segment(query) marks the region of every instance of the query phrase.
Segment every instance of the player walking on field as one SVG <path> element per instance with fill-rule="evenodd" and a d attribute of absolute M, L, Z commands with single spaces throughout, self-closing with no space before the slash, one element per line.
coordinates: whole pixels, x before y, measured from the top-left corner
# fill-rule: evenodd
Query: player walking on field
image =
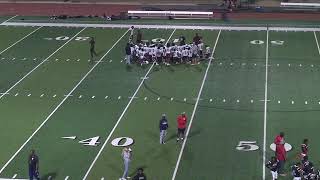
<path fill-rule="evenodd" d="M 167 132 L 168 126 L 169 128 L 168 122 L 166 118 L 166 116 L 167 115 L 163 114 L 159 124 L 160 132 L 160 144 L 165 144 L 165 139 Z"/>
<path fill-rule="evenodd" d="M 187 118 L 185 112 L 182 113 L 182 114 L 177 117 L 178 132 L 177 135 L 177 142 L 181 140 L 183 141 L 185 135 L 185 131 L 187 123 Z"/>
<path fill-rule="evenodd" d="M 40 180 L 39 175 L 39 159 L 37 155 L 35 154 L 35 150 L 31 150 L 31 154 L 30 154 L 28 159 L 29 171 L 29 179 L 32 180 L 35 178 L 38 180 Z"/>
<path fill-rule="evenodd" d="M 125 180 L 130 178 L 129 176 L 128 178 L 129 165 L 131 161 L 132 155 L 132 151 L 129 147 L 125 147 L 123 150 L 121 155 L 124 161 L 124 172 L 122 177 L 121 180 Z"/>
<path fill-rule="evenodd" d="M 94 56 L 97 56 L 97 54 L 95 50 L 95 42 L 94 37 L 91 37 L 90 42 L 89 40 L 90 46 L 90 52 L 91 58 L 92 60 Z"/>
<path fill-rule="evenodd" d="M 286 153 L 285 146 L 284 133 L 282 132 L 280 132 L 280 134 L 276 136 L 275 140 L 274 141 L 275 145 L 276 143 L 276 149 L 275 154 L 276 156 L 279 161 L 280 166 L 279 169 L 279 174 L 282 176 L 286 176 L 286 174 L 282 171 L 284 171 L 284 167 L 286 159 Z"/>

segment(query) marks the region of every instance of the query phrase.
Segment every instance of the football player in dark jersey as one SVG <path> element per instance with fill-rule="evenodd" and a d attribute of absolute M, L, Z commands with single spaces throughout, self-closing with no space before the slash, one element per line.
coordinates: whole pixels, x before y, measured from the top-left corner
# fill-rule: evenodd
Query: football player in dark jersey
<path fill-rule="evenodd" d="M 280 167 L 279 161 L 278 161 L 276 157 L 272 157 L 270 161 L 268 161 L 268 163 L 266 165 L 267 168 L 270 169 L 272 176 L 272 180 L 277 180 L 278 178 L 278 171 Z"/>
<path fill-rule="evenodd" d="M 292 172 L 293 180 L 301 180 L 301 177 L 303 173 L 302 166 L 300 162 L 297 163 L 292 166 L 291 167 Z"/>
<path fill-rule="evenodd" d="M 308 139 L 304 139 L 302 144 L 301 145 L 301 151 L 300 156 L 303 161 L 303 158 L 306 156 L 308 156 L 308 150 L 309 148 L 308 143 Z"/>

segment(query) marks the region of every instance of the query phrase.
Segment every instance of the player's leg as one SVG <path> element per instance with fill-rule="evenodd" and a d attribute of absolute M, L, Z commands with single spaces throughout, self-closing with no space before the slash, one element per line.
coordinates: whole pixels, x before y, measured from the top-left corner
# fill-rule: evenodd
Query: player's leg
<path fill-rule="evenodd" d="M 123 179 L 127 178 L 128 174 L 129 164 L 129 160 L 128 159 L 124 159 L 124 172 L 122 178 Z"/>
<path fill-rule="evenodd" d="M 29 167 L 29 179 L 32 180 L 33 180 L 33 169 Z"/>
<path fill-rule="evenodd" d="M 178 128 L 177 136 L 177 140 L 178 142 L 181 138 L 181 130 L 183 129 Z"/>
<path fill-rule="evenodd" d="M 277 180 L 278 179 L 278 175 L 277 171 L 271 171 L 272 176 L 272 180 Z"/>

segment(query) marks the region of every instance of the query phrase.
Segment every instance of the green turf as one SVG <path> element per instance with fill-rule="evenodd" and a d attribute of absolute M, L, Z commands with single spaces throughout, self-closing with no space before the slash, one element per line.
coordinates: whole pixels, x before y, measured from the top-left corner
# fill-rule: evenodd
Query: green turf
<path fill-rule="evenodd" d="M 0 37 L 1 41 L 0 48 L 0 52 L 4 51 L 6 49 L 17 41 L 21 39 L 30 33 L 34 30 L 36 29 L 31 27 L 20 28 L 10 27 L 3 26 L 1 27 L 0 28 Z M 0 54 L 0 57 L 2 57 L 2 54 Z"/>
<path fill-rule="evenodd" d="M 263 144 L 262 140 L 263 124 L 263 103 L 258 100 L 263 99 L 264 91 L 264 77 L 265 45 L 254 45 L 250 44 L 250 40 L 266 40 L 266 32 L 247 32 L 223 31 L 218 42 L 213 66 L 210 68 L 201 99 L 198 109 L 196 113 L 190 135 L 180 163 L 180 168 L 178 172 L 177 179 L 195 179 L 199 178 L 204 180 L 215 179 L 258 179 L 262 176 L 261 172 L 262 168 L 261 150 L 252 152 L 242 152 L 235 149 L 239 141 L 256 141 L 259 146 Z M 254 100 L 252 104 L 250 100 Z"/>
<path fill-rule="evenodd" d="M 169 179 L 171 178 L 179 150 L 181 146 L 175 142 L 176 132 L 176 124 L 175 119 L 178 114 L 184 111 L 190 116 L 199 88 L 202 79 L 206 68 L 206 63 L 199 66 L 185 66 L 155 67 L 143 87 L 138 94 L 139 99 L 135 100 L 116 130 L 111 139 L 124 136 L 131 137 L 136 141 L 133 148 L 134 154 L 130 174 L 132 174 L 139 167 L 144 167 L 147 172 L 151 174 L 153 179 Z M 122 174 L 122 164 L 120 156 L 122 149 L 113 147 L 109 142 L 91 173 L 88 179 L 98 179 L 102 177 L 108 177 L 114 179 L 119 178 Z M 168 142 L 164 145 L 159 145 L 159 134 L 158 125 L 162 112 L 168 115 L 170 129 L 168 133 Z M 206 44 L 212 46 L 216 37 L 217 32 L 213 31 L 201 31 L 200 33 L 206 40 Z M 184 34 L 189 42 L 194 35 L 196 31 L 185 31 L 181 30 L 174 33 L 173 38 L 177 38 L 181 35 Z M 188 99 L 184 103 L 184 98 Z M 145 96 L 149 99 L 144 100 Z M 161 99 L 158 101 L 158 96 Z"/>
<path fill-rule="evenodd" d="M 293 146 L 292 152 L 288 153 L 288 160 L 286 168 L 288 170 L 291 164 L 298 161 L 297 155 L 300 151 L 300 145 L 305 137 L 310 139 L 310 160 L 319 168 L 319 150 L 320 145 L 317 139 L 317 130 L 319 111 L 319 94 L 320 86 L 318 85 L 320 81 L 319 76 L 320 58 L 313 32 L 300 32 L 290 33 L 270 32 L 270 39 L 280 39 L 285 41 L 285 45 L 278 47 L 270 46 L 270 62 L 271 66 L 269 80 L 269 97 L 272 101 L 268 105 L 269 112 L 267 121 L 268 125 L 267 130 L 267 145 L 271 144 L 276 134 L 283 130 L 286 134 L 286 141 Z M 275 65 L 279 62 L 279 68 Z M 273 155 L 269 150 L 269 156 Z M 285 179 L 291 179 L 290 176 Z"/>
<path fill-rule="evenodd" d="M 26 178 L 28 174 L 26 161 L 30 150 L 35 148 L 40 157 L 40 171 L 42 179 L 64 179 L 67 175 L 72 179 L 82 179 L 87 170 L 121 115 L 150 66 L 125 66 L 123 62 L 124 50 L 129 34 L 127 33 L 102 61 L 84 80 L 58 109 L 53 111 L 96 62 L 89 62 L 89 42 L 72 40 L 18 84 L 0 99 L 1 126 L 0 135 L 3 145 L 0 151 L 0 169 L 7 161 L 50 114 L 54 113 L 40 130 L 4 170 L 0 176 L 9 178 L 16 174 L 18 178 Z M 212 63 L 209 69 L 190 132 L 175 180 L 250 179 L 262 179 L 262 163 L 264 110 L 266 46 L 267 31 L 230 31 L 226 30 L 221 32 Z M 91 170 L 87 179 L 118 179 L 122 173 L 121 148 L 114 147 L 109 143 L 113 138 L 125 136 L 133 138 L 136 142 L 133 146 L 133 159 L 130 169 L 131 176 L 138 167 L 144 167 L 149 178 L 156 180 L 171 179 L 181 147 L 175 140 L 176 132 L 176 116 L 184 110 L 190 119 L 208 62 L 204 61 L 198 66 L 185 65 L 155 66 L 141 87 Z M 295 162 L 301 140 L 306 137 L 310 139 L 310 158 L 318 166 L 320 145 L 317 141 L 317 131 L 319 111 L 319 80 L 320 56 L 313 32 L 269 32 L 269 58 L 267 130 L 267 159 L 274 154 L 269 147 L 277 133 L 284 130 L 287 142 L 293 146 L 293 150 L 288 153 L 288 161 L 286 169 L 289 174 L 289 165 Z M 0 62 L 0 77 L 1 92 L 5 92 L 15 83 L 66 42 L 54 39 L 59 36 L 73 37 L 81 28 L 65 28 L 43 27 L 2 54 Z M 98 57 L 94 60 L 99 60 L 126 31 L 126 29 L 96 28 L 88 28 L 77 36 L 96 37 Z M 0 48 L 4 49 L 31 32 L 34 28 L 1 26 L 0 31 Z M 196 31 L 204 38 L 205 44 L 213 47 L 219 31 L 189 30 L 175 30 L 171 40 L 184 35 L 189 43 Z M 159 145 L 158 123 L 162 113 L 167 113 L 170 126 L 166 145 Z M 162 38 L 167 39 L 174 30 L 160 30 L 142 29 L 143 39 Z M 257 151 L 242 152 L 235 148 L 240 141 L 256 141 L 259 147 Z M 99 145 L 95 147 L 80 145 L 78 141 L 99 135 Z M 64 140 L 62 136 L 77 136 L 77 140 Z M 285 41 L 283 45 L 276 45 L 270 42 L 277 40 Z M 249 43 L 253 40 L 265 41 L 259 45 Z M 268 169 L 265 177 L 270 178 Z M 291 179 L 290 175 L 281 179 Z M 317 31 L 318 42 L 320 36 Z"/>
<path fill-rule="evenodd" d="M 44 177 L 49 176 L 55 177 L 59 179 L 68 176 L 79 179 L 84 175 L 99 147 L 86 147 L 81 145 L 76 142 L 71 142 L 60 139 L 62 136 L 77 135 L 79 140 L 97 136 L 101 137 L 101 143 L 106 137 L 106 133 L 108 133 L 114 125 L 128 101 L 137 86 L 144 71 L 143 69 L 134 67 L 128 69 L 119 61 L 123 59 L 122 49 L 128 39 L 127 35 L 115 48 L 110 55 L 105 58 L 106 62 L 100 64 L 100 67 L 97 68 L 78 89 L 74 94 L 74 97 L 70 98 L 52 118 L 39 134 L 17 158 L 4 174 L 8 176 L 20 169 L 24 171 L 18 173 L 24 178 L 26 175 L 26 168 L 23 164 L 30 149 L 36 146 L 40 154 L 45 154 L 49 149 L 52 155 L 43 157 L 45 162 L 53 162 L 42 165 L 42 172 Z M 145 38 L 154 38 L 160 36 L 167 36 L 171 31 L 149 31 L 145 33 Z M 65 168 L 77 166 L 81 163 L 83 166 L 76 168 Z M 58 167 L 63 159 L 65 166 Z M 106 95 L 111 96 L 107 100 L 103 99 Z M 123 99 L 119 101 L 117 96 L 122 96 Z M 107 63 L 112 58 L 114 63 Z M 96 37 L 102 42 L 107 42 L 100 38 Z M 120 38 L 118 37 L 113 33 L 113 38 Z M 85 62 L 86 67 L 92 67 Z M 83 95 L 83 98 L 79 99 L 79 95 Z M 70 128 L 77 124 L 77 128 Z M 71 63 L 70 66 L 74 66 L 77 64 Z M 92 99 L 93 94 L 97 99 Z M 64 67 L 60 63 L 60 68 Z M 80 78 L 70 78 L 69 80 L 74 79 Z M 113 31 L 119 31 L 119 28 Z M 113 80 L 112 77 L 118 77 Z M 115 41 L 107 41 L 112 43 Z M 110 36 L 105 37 L 110 39 Z M 55 84 L 60 89 L 62 88 Z"/>
<path fill-rule="evenodd" d="M 1 137 L 9 137 L 5 139 L 14 142 L 3 148 L 3 152 L 1 154 L 1 162 L 8 160 L 8 156 L 12 155 L 15 150 L 23 143 L 50 113 L 55 107 L 74 86 L 81 78 L 93 65 L 88 62 L 89 54 L 89 45 L 87 41 L 80 42 L 78 41 L 72 41 L 60 51 L 49 59 L 50 60 L 41 66 L 26 79 L 12 90 L 10 95 L 2 99 L 1 110 L 6 118 L 6 120 L 1 121 L 6 125 L 7 129 L 1 131 Z M 102 41 L 97 42 L 99 55 L 100 58 L 115 42 L 124 32 L 124 30 L 98 29 L 87 29 L 78 36 L 94 36 Z M 72 36 L 81 29 L 64 29 L 63 34 Z M 37 40 L 33 39 L 33 40 L 36 45 L 38 40 L 44 43 L 48 40 L 41 39 L 46 36 L 44 36 L 39 33 Z M 12 131 L 16 131 L 16 136 L 11 136 Z M 42 93 L 46 95 L 42 99 L 39 97 Z M 18 98 L 14 96 L 17 93 L 21 94 Z M 13 74 L 7 74 L 8 77 L 16 75 L 12 73 Z M 15 64 L 22 64 L 18 60 Z M 19 113 L 13 113 L 18 109 L 19 109 Z M 21 122 L 25 122 L 25 125 L 21 126 Z M 52 45 L 54 45 L 56 41 L 52 41 Z M 69 57 L 71 61 L 66 61 Z M 75 61 L 80 58 L 79 62 Z M 16 67 L 12 66 L 11 70 Z M 56 94 L 55 98 L 51 97 Z M 49 35 L 47 31 L 46 37 Z M 59 59 L 59 61 L 55 61 L 55 59 Z M 31 96 L 26 96 L 31 93 Z"/>

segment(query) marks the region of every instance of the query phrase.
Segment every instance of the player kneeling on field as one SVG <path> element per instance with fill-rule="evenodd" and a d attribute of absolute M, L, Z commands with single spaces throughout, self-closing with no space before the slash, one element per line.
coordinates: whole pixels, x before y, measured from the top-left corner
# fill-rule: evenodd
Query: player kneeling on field
<path fill-rule="evenodd" d="M 272 180 L 277 180 L 278 178 L 278 171 L 280 166 L 279 162 L 276 157 L 272 157 L 270 161 L 266 164 L 266 167 L 270 169 L 272 176 Z"/>

